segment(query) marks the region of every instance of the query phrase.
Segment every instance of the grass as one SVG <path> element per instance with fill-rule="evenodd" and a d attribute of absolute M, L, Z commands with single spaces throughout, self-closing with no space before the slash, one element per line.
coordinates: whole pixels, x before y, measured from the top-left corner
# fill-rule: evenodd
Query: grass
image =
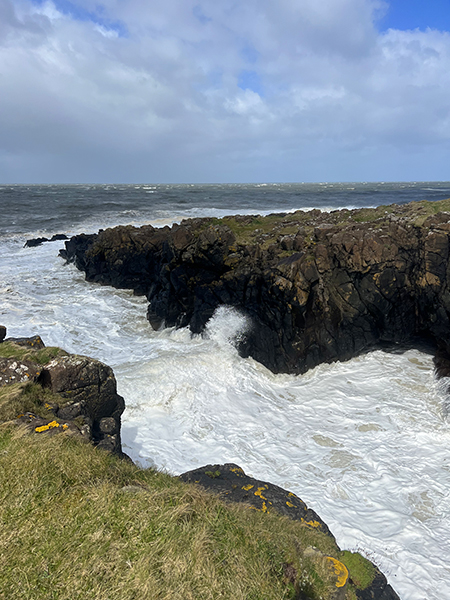
<path fill-rule="evenodd" d="M 328 598 L 327 585 L 303 559 L 302 550 L 311 545 L 321 546 L 326 553 L 340 555 L 331 538 L 281 516 L 258 513 L 240 505 L 225 505 L 216 497 L 165 474 L 139 468 L 62 434 L 54 436 L 26 435 L 20 430 L 3 425 L 0 429 L 0 596 L 1 600 L 29 599 L 158 600 L 231 598 L 277 600 L 295 597 L 295 585 L 286 580 L 285 567 L 288 563 L 299 574 L 296 585 L 308 591 L 311 598 Z"/>
<path fill-rule="evenodd" d="M 240 504 L 227 504 L 197 486 L 186 484 L 168 474 L 141 468 L 72 437 L 69 432 L 54 435 L 30 433 L 12 420 L 19 412 L 44 410 L 48 392 L 36 384 L 14 384 L 0 389 L 0 600 L 211 600 L 215 599 L 278 600 L 299 598 L 299 593 L 313 600 L 330 600 L 335 588 L 323 563 L 312 558 L 306 551 L 312 547 L 344 563 L 350 571 L 351 580 L 365 588 L 373 577 L 373 566 L 360 555 L 340 551 L 332 538 L 304 524 L 273 513 L 262 513 Z M 355 587 L 352 583 L 346 591 L 346 600 L 356 600 Z"/>
<path fill-rule="evenodd" d="M 292 213 L 273 214 L 265 216 L 256 215 L 252 216 L 228 216 L 220 219 L 216 218 L 205 219 L 202 223 L 200 230 L 210 226 L 225 225 L 229 227 L 236 237 L 237 244 L 244 245 L 257 243 L 264 249 L 270 245 L 278 242 L 283 236 L 288 235 L 294 236 L 301 227 L 307 246 L 309 237 L 313 232 L 317 223 L 327 223 L 342 228 L 350 224 L 372 223 L 380 225 L 393 215 L 403 217 L 411 223 L 417 226 L 422 226 L 427 217 L 438 213 L 450 211 L 450 199 L 439 201 L 427 201 L 413 202 L 403 205 L 382 205 L 376 208 L 363 208 L 355 210 L 338 210 L 330 212 L 319 213 L 319 211 L 304 212 L 300 210 Z"/>
<path fill-rule="evenodd" d="M 10 341 L 6 341 L 0 344 L 0 357 L 5 358 L 15 358 L 19 360 L 27 360 L 40 365 L 45 365 L 53 359 L 60 356 L 67 355 L 67 352 L 57 347 L 46 347 L 36 350 L 28 346 L 21 346 Z"/>

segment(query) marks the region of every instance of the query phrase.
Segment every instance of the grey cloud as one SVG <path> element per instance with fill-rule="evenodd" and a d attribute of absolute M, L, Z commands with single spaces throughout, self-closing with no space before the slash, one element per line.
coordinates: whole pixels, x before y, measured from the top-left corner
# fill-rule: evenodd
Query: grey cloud
<path fill-rule="evenodd" d="M 110 0 L 101 10 L 103 22 L 121 22 L 129 34 L 121 36 L 93 22 L 80 21 L 60 14 L 50 2 L 39 9 L 25 1 L 15 10 L 9 0 L 0 0 L 0 21 L 4 40 L 0 47 L 0 179 L 5 181 L 38 179 L 42 181 L 142 181 L 286 180 L 337 179 L 371 179 L 387 179 L 395 160 L 402 180 L 409 166 L 403 155 L 411 156 L 411 178 L 418 179 L 417 168 L 430 175 L 433 171 L 432 155 L 447 152 L 450 136 L 448 100 L 450 83 L 450 34 L 440 32 L 376 32 L 373 14 L 382 4 L 365 0 L 280 1 L 254 0 L 238 3 L 233 0 L 168 0 L 164 3 Z M 239 88 L 239 78 L 244 71 L 252 71 L 264 94 Z M 83 8 L 94 13 L 98 8 L 94 2 L 83 0 Z M 435 169 L 441 169 L 441 159 L 434 161 Z"/>

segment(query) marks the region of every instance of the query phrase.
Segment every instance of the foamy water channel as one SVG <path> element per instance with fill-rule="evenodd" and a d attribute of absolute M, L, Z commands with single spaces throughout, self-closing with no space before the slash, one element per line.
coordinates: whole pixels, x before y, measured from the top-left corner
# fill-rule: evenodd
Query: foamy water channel
<path fill-rule="evenodd" d="M 123 418 L 123 449 L 143 466 L 156 466 L 175 474 L 209 463 L 236 462 L 250 475 L 273 482 L 295 492 L 327 522 L 342 548 L 361 550 L 380 567 L 403 600 L 442 600 L 450 597 L 450 568 L 448 564 L 450 540 L 450 429 L 443 410 L 445 396 L 433 376 L 432 356 L 413 349 L 401 354 L 376 351 L 344 363 L 320 366 L 300 377 L 275 375 L 251 359 L 241 360 L 233 345 L 233 338 L 245 331 L 246 321 L 237 311 L 222 308 L 210 322 L 205 336 L 193 336 L 186 330 L 166 330 L 154 333 L 145 319 L 146 301 L 127 292 L 85 283 L 83 274 L 57 257 L 58 242 L 23 250 L 23 240 L 13 238 L 0 247 L 0 322 L 8 327 L 8 336 L 40 334 L 48 345 L 60 345 L 69 351 L 93 356 L 113 366 L 127 408 Z"/>

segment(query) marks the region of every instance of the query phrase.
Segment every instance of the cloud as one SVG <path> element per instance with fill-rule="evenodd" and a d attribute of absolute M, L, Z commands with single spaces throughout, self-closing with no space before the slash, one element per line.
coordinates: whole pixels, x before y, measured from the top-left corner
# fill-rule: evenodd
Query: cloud
<path fill-rule="evenodd" d="M 149 3 L 143 0 L 110 0 L 101 5 L 90 0 L 58 1 L 0 0 L 0 181 L 216 181 L 406 179 L 442 179 L 448 176 L 442 156 L 448 155 L 450 135 L 449 97 L 450 79 L 450 33 L 435 31 L 377 31 L 377 19 L 386 4 L 366 0 L 280 0 L 276 4 L 265 0 L 237 3 L 233 0 L 168 0 L 164 3 Z"/>

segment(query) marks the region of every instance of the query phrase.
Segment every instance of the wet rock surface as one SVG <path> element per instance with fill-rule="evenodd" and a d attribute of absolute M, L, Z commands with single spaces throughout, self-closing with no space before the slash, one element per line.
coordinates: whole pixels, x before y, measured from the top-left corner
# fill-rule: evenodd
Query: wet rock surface
<path fill-rule="evenodd" d="M 118 227 L 87 236 L 74 236 L 60 255 L 84 271 L 88 280 L 128 289 L 148 296 L 148 319 L 155 330 L 162 326 L 189 327 L 195 333 L 201 332 L 217 307 L 223 303 L 239 308 L 250 318 L 251 326 L 239 348 L 242 356 L 251 356 L 275 372 L 301 373 L 321 363 L 347 359 L 382 344 L 415 344 L 417 339 L 427 339 L 448 356 L 450 348 L 450 310 L 449 269 L 450 201 L 322 213 L 318 210 L 281 215 L 233 217 L 221 219 L 192 219 L 170 227 Z"/>

